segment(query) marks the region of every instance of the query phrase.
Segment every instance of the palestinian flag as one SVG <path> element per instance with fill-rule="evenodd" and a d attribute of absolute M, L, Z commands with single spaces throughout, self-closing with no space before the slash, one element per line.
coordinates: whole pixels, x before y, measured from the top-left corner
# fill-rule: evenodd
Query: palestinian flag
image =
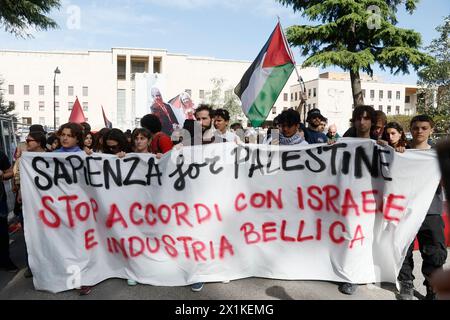
<path fill-rule="evenodd" d="M 253 127 L 261 126 L 266 119 L 270 111 L 289 78 L 295 66 L 295 61 L 286 39 L 283 33 L 280 23 L 278 23 L 268 40 L 260 52 L 255 60 L 246 72 L 240 82 L 234 90 L 235 94 L 239 97 L 242 103 L 242 108 L 244 113 L 251 122 Z"/>

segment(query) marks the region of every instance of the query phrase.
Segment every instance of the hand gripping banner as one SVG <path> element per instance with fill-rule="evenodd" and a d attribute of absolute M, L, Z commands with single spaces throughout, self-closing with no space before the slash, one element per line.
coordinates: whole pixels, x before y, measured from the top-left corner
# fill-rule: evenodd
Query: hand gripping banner
<path fill-rule="evenodd" d="M 25 153 L 22 157 L 20 171 L 26 241 L 35 289 L 59 293 L 83 285 L 94 285 L 108 278 L 133 279 L 140 283 L 161 286 L 181 286 L 199 282 L 210 282 L 251 277 L 297 280 L 323 280 L 359 283 L 395 282 L 406 252 L 424 219 L 440 179 L 437 157 L 433 151 L 409 150 L 402 154 L 394 152 L 393 148 L 377 146 L 372 140 L 342 139 L 336 145 L 283 146 L 216 144 L 175 149 L 159 160 L 149 154 L 130 154 L 121 159 L 113 155 L 74 153 Z"/>

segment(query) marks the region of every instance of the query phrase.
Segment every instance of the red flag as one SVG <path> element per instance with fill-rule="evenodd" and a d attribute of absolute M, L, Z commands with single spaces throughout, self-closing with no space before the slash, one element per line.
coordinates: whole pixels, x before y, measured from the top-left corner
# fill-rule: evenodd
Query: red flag
<path fill-rule="evenodd" d="M 76 98 L 76 100 L 74 104 L 69 118 L 69 122 L 80 123 L 87 121 L 85 119 L 85 117 L 82 108 L 79 102 L 78 98 Z"/>
<path fill-rule="evenodd" d="M 291 63 L 295 66 L 295 61 L 293 57 L 292 53 L 279 23 L 278 23 L 272 35 L 270 43 L 267 50 L 265 59 L 263 63 L 263 68 L 267 68 L 286 64 L 287 63 Z"/>
<path fill-rule="evenodd" d="M 112 122 L 107 119 L 109 118 L 107 118 L 103 108 L 103 105 L 102 107 L 102 113 L 104 121 L 105 127 L 108 128 L 112 128 Z"/>

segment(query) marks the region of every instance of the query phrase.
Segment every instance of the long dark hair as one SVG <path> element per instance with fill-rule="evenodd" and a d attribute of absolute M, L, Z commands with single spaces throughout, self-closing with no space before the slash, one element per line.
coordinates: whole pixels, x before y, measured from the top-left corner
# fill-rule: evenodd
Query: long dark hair
<path fill-rule="evenodd" d="M 394 129 L 398 131 L 401 135 L 400 139 L 395 147 L 404 147 L 407 145 L 407 141 L 405 133 L 403 128 L 399 123 L 395 122 L 390 122 L 385 126 L 383 134 L 383 140 L 385 140 L 389 142 L 388 137 L 387 130 L 390 129 Z M 389 144 L 392 146 L 390 143 Z"/>
<path fill-rule="evenodd" d="M 93 150 L 96 152 L 104 152 L 104 151 L 103 147 L 105 143 L 105 139 L 107 135 L 111 130 L 110 128 L 102 128 L 101 130 L 94 135 Z"/>
<path fill-rule="evenodd" d="M 107 135 L 104 139 L 103 143 L 104 143 L 103 147 L 104 151 L 104 153 L 108 153 L 111 154 L 112 152 L 110 149 L 107 145 L 107 141 L 109 140 L 113 140 L 117 142 L 118 144 L 118 148 L 115 153 L 122 152 L 120 151 L 129 152 L 129 145 L 125 134 L 120 129 L 114 128 L 107 134 Z"/>
<path fill-rule="evenodd" d="M 34 139 L 38 143 L 39 143 L 41 148 L 45 150 L 46 150 L 47 139 L 46 138 L 45 133 L 37 131 L 31 131 L 33 132 L 29 132 L 28 136 Z"/>

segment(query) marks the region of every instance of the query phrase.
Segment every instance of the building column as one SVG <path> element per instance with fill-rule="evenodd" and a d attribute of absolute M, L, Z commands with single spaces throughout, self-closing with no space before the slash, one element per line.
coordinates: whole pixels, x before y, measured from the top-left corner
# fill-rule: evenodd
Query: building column
<path fill-rule="evenodd" d="M 132 88 L 131 81 L 132 83 L 131 76 L 131 57 L 128 53 L 126 56 L 126 110 L 125 123 L 122 124 L 124 130 L 133 128 L 132 127 L 131 121 L 132 107 L 132 91 L 131 93 Z"/>

